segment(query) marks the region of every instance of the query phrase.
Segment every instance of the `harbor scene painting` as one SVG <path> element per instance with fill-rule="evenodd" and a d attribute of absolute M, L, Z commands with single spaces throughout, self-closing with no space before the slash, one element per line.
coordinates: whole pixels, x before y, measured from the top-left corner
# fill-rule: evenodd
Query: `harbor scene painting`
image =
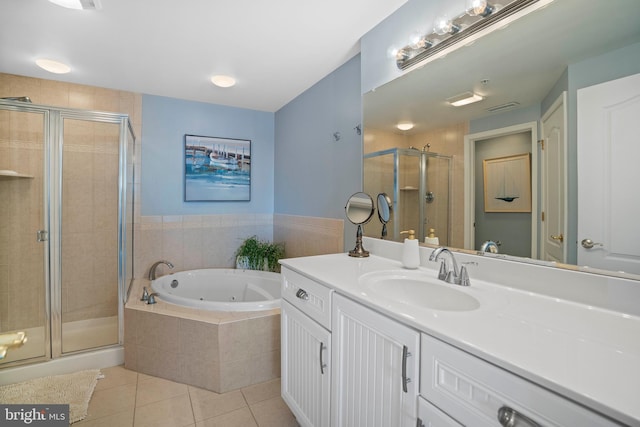
<path fill-rule="evenodd" d="M 185 167 L 184 180 L 184 201 L 249 201 L 251 193 L 251 140 L 190 135 L 185 135 L 184 150 Z"/>

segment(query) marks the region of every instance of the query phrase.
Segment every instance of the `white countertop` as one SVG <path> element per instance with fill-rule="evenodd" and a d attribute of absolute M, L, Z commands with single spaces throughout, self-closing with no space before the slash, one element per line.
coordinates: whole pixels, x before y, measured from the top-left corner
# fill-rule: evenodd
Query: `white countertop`
<path fill-rule="evenodd" d="M 367 258 L 353 258 L 344 253 L 282 260 L 283 265 L 416 329 L 431 335 L 586 406 L 629 425 L 640 425 L 640 317 L 501 285 L 475 280 L 471 270 L 471 287 L 463 287 L 440 282 L 444 286 L 451 286 L 476 298 L 481 303 L 479 308 L 469 311 L 442 311 L 413 306 L 367 291 L 358 281 L 366 273 L 403 269 L 399 261 L 372 255 Z M 436 264 L 431 268 L 420 267 L 417 271 L 435 279 L 437 275 Z"/>

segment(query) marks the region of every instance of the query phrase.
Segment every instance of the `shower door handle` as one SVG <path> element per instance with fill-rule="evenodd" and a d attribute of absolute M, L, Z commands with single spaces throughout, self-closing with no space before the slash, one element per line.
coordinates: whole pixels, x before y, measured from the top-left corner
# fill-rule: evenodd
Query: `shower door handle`
<path fill-rule="evenodd" d="M 48 232 L 45 230 L 38 230 L 37 233 L 37 241 L 40 242 L 44 242 L 48 240 Z"/>

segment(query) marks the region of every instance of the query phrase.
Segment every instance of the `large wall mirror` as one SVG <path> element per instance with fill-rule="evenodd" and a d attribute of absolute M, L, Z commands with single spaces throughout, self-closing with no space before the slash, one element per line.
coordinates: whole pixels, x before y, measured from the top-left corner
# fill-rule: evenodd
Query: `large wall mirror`
<path fill-rule="evenodd" d="M 577 93 L 582 88 L 640 73 L 640 2 L 635 0 L 590 1 L 578 0 L 557 0 L 441 58 L 431 61 L 364 95 L 364 191 L 372 194 L 385 193 L 392 196 L 394 217 L 389 226 L 389 239 L 400 240 L 394 229 L 418 229 L 421 242 L 431 233 L 443 245 L 470 250 L 479 250 L 485 241 L 499 242 L 499 253 L 518 257 L 525 261 L 555 261 L 560 264 L 583 265 L 579 252 L 587 247 L 580 243 L 587 238 L 597 245 L 598 240 L 580 233 L 578 191 L 587 187 L 578 170 Z M 446 100 L 465 92 L 474 92 L 484 97 L 482 101 L 456 108 Z M 639 256 L 629 268 L 595 266 L 606 274 L 623 270 L 640 279 L 640 260 Z M 640 223 L 628 224 L 628 235 L 640 235 Z M 487 202 L 485 195 L 490 193 L 503 201 L 501 205 Z M 414 124 L 410 130 L 398 130 L 397 125 L 403 121 Z M 591 200 L 592 204 L 607 208 L 607 200 Z M 377 230 L 371 227 L 364 233 L 376 237 Z M 544 139 L 551 146 L 544 149 L 538 141 Z M 520 172 L 530 167 L 529 180 Z M 640 256 L 640 243 L 635 243 L 635 250 Z M 559 137 L 560 145 L 552 145 Z"/>

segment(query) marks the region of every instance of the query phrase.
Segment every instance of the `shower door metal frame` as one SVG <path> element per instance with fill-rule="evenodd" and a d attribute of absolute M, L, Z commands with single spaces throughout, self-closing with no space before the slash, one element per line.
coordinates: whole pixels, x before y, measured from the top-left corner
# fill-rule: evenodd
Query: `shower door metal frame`
<path fill-rule="evenodd" d="M 127 257 L 133 255 L 126 252 L 127 229 L 126 225 L 127 177 L 128 170 L 127 161 L 127 132 L 133 140 L 132 165 L 135 160 L 135 146 L 136 140 L 132 125 L 127 114 L 65 108 L 33 104 L 15 101 L 0 100 L 0 108 L 13 111 L 39 113 L 43 114 L 44 163 L 43 167 L 44 187 L 43 225 L 48 237 L 44 250 L 45 278 L 45 342 L 45 356 L 41 358 L 18 361 L 8 366 L 45 360 L 62 356 L 62 320 L 61 275 L 62 261 L 61 256 L 62 244 L 61 240 L 62 224 L 62 170 L 64 135 L 64 119 L 72 119 L 115 124 L 119 125 L 118 202 L 118 343 L 98 347 L 103 348 L 122 345 L 124 334 L 124 305 L 127 293 L 126 273 Z M 64 354 L 64 355 L 96 350 L 92 348 Z"/>
<path fill-rule="evenodd" d="M 451 160 L 452 162 L 452 156 L 437 153 L 433 153 L 412 148 L 392 148 L 365 154 L 364 153 L 363 159 L 393 155 L 393 163 L 394 167 L 393 176 L 394 181 L 393 186 L 393 192 L 392 207 L 394 213 L 398 212 L 398 208 L 400 192 L 399 173 L 400 163 L 400 155 L 404 155 L 412 157 L 419 157 L 419 185 L 418 192 L 419 196 L 418 211 L 419 218 L 418 225 L 416 232 L 420 242 L 426 237 L 424 220 L 425 222 L 426 208 L 425 204 L 427 181 L 427 157 L 431 157 L 435 158 L 448 160 L 448 181 L 447 185 L 448 199 L 447 237 L 449 242 L 451 242 L 452 236 L 452 227 L 451 223 L 452 215 L 452 199 L 451 195 L 453 174 Z M 399 238 L 401 232 L 399 221 L 393 221 L 393 234 L 394 238 Z"/>
<path fill-rule="evenodd" d="M 50 177 L 51 171 L 50 167 L 51 163 L 50 134 L 51 113 L 49 108 L 22 102 L 5 100 L 0 99 L 0 109 L 10 111 L 41 114 L 43 118 L 43 139 L 42 143 L 43 151 L 43 186 L 42 191 L 43 195 L 42 206 L 43 215 L 42 222 L 42 229 L 37 231 L 37 237 L 44 245 L 43 252 L 44 276 L 43 280 L 44 290 L 44 354 L 43 356 L 25 360 L 17 360 L 2 366 L 4 367 L 10 367 L 33 362 L 51 359 L 51 283 L 50 240 L 51 218 L 50 214 L 51 210 L 51 202 L 50 187 L 48 177 Z M 44 231 L 44 238 L 42 239 L 42 231 Z"/>

